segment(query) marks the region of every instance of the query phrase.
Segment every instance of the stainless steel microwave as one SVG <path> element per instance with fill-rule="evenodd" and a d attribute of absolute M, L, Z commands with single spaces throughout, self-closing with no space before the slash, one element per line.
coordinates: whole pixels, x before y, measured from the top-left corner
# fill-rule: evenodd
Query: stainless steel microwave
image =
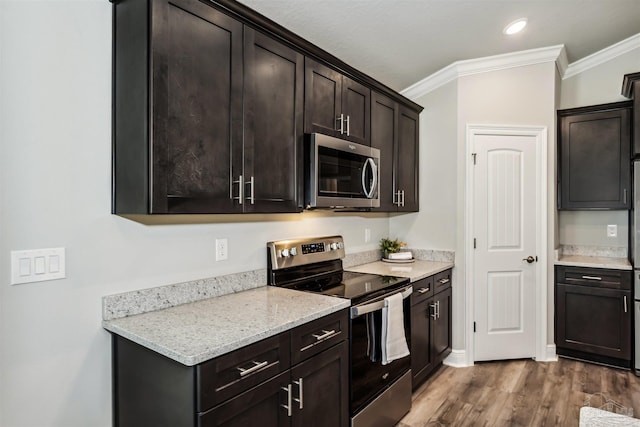
<path fill-rule="evenodd" d="M 306 155 L 305 200 L 307 208 L 371 208 L 380 206 L 379 191 L 379 176 L 380 150 L 329 136 L 315 133 L 307 135 L 306 144 Z"/>

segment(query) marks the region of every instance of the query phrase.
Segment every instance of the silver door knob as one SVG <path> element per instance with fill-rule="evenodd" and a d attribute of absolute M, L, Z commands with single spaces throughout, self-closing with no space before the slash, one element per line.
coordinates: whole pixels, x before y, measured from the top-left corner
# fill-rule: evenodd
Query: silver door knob
<path fill-rule="evenodd" d="M 537 261 L 537 255 L 535 258 L 532 256 L 528 256 L 528 257 L 523 259 L 523 261 L 527 261 L 529 263 L 534 263 L 532 262 Z"/>

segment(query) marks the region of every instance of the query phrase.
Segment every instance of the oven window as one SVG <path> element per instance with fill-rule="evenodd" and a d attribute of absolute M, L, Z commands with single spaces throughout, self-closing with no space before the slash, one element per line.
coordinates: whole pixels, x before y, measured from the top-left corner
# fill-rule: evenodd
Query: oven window
<path fill-rule="evenodd" d="M 382 309 L 374 312 L 365 314 L 351 320 L 351 354 L 352 358 L 351 367 L 351 414 L 354 415 L 374 399 L 382 391 L 410 369 L 410 356 L 396 360 L 386 365 L 382 365 L 380 352 Z M 403 305 L 404 309 L 404 316 L 405 336 L 410 349 L 410 298 L 406 298 Z"/>
<path fill-rule="evenodd" d="M 362 173 L 367 157 L 322 146 L 318 146 L 318 195 L 328 197 L 359 198 L 366 198 L 366 194 L 362 186 Z M 371 168 L 365 168 L 365 182 L 370 189 L 373 179 Z"/>

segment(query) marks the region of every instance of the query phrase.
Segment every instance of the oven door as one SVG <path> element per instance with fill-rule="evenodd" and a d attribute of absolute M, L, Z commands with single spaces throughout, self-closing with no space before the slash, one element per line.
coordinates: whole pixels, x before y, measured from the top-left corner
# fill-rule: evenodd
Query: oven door
<path fill-rule="evenodd" d="M 308 149 L 306 188 L 306 203 L 308 208 L 328 207 L 333 208 L 376 207 L 380 205 L 378 188 L 379 180 L 379 150 L 369 147 L 320 134 L 311 134 Z"/>
<path fill-rule="evenodd" d="M 379 297 L 372 301 L 367 301 L 351 308 L 351 400 L 350 398 L 352 416 L 359 412 L 410 369 L 410 356 L 398 359 L 386 365 L 382 365 L 380 352 L 381 340 L 382 310 L 384 298 L 398 292 L 402 293 L 404 298 L 403 303 L 404 327 L 407 344 L 410 348 L 410 295 L 412 291 L 411 285 L 404 288 Z"/>

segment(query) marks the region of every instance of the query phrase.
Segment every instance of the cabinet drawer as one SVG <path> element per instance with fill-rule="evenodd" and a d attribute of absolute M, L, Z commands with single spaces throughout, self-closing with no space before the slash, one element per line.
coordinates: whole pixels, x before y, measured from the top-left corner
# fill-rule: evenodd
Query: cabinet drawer
<path fill-rule="evenodd" d="M 287 332 L 239 349 L 197 366 L 197 402 L 196 411 L 202 412 L 268 379 L 289 368 L 290 364 L 290 336 Z"/>
<path fill-rule="evenodd" d="M 556 266 L 556 282 L 565 284 L 605 288 L 631 290 L 632 275 L 632 271 L 622 270 L 560 266 Z"/>
<path fill-rule="evenodd" d="M 412 283 L 413 289 L 411 304 L 414 305 L 419 303 L 432 296 L 434 291 L 434 276 L 431 276 Z"/>
<path fill-rule="evenodd" d="M 295 328 L 291 333 L 291 361 L 292 365 L 296 364 L 326 349 L 343 340 L 347 340 L 349 333 L 349 323 L 348 310 L 342 310 L 342 311 L 332 314 Z"/>
<path fill-rule="evenodd" d="M 434 294 L 436 294 L 451 287 L 452 285 L 452 269 L 448 269 L 448 270 L 441 272 L 437 274 L 433 277 L 434 283 Z"/>

